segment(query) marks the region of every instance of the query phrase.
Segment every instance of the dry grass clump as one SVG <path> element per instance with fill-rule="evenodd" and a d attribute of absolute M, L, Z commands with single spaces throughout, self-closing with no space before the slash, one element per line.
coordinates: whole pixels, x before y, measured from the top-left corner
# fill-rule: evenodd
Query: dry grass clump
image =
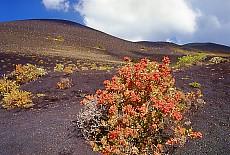
<path fill-rule="evenodd" d="M 48 73 L 46 71 L 43 67 L 38 67 L 35 65 L 29 64 L 29 63 L 25 65 L 18 64 L 17 66 L 16 64 L 16 69 L 12 72 L 10 72 L 12 73 L 8 76 L 17 82 L 19 84 L 23 84 L 33 81 L 37 80 L 38 78 Z"/>
<path fill-rule="evenodd" d="M 8 110 L 14 108 L 22 107 L 27 108 L 31 107 L 32 105 L 32 94 L 33 93 L 22 90 L 17 89 L 13 89 L 10 93 L 5 94 L 4 98 L 2 99 L 3 103 L 2 106 Z"/>
<path fill-rule="evenodd" d="M 67 74 L 71 74 L 78 70 L 77 66 L 74 64 L 70 64 L 66 65 L 62 64 L 58 63 L 60 64 L 56 64 L 56 66 L 54 68 L 54 72 L 65 72 Z"/>
<path fill-rule="evenodd" d="M 2 79 L 0 79 L 0 89 L 1 95 L 0 93 L 1 103 L 2 107 L 7 109 L 9 110 L 13 108 L 18 108 L 20 107 L 29 108 L 33 106 L 32 101 L 33 94 L 31 92 L 23 91 L 25 90 L 20 90 L 20 85 L 36 80 L 47 73 L 45 69 L 41 67 L 37 67 L 36 65 L 28 64 L 24 65 L 18 64 L 17 66 L 16 64 L 16 69 Z"/>
<path fill-rule="evenodd" d="M 57 63 L 59 64 L 56 64 L 54 68 L 54 72 L 62 72 L 64 69 L 64 64 L 63 64 Z"/>
<path fill-rule="evenodd" d="M 21 87 L 16 83 L 16 81 L 9 80 L 5 77 L 2 79 L 0 79 L 0 98 L 3 98 L 6 94 L 10 93 L 13 89 L 17 89 Z"/>
<path fill-rule="evenodd" d="M 100 136 L 98 133 L 98 129 L 101 129 L 101 131 L 104 127 L 101 121 L 106 116 L 104 116 L 106 108 L 105 106 L 98 106 L 98 101 L 96 100 L 85 100 L 86 104 L 85 106 L 77 116 L 76 122 L 77 126 L 77 128 L 81 130 L 83 135 L 85 139 L 90 140 Z"/>
<path fill-rule="evenodd" d="M 70 88 L 73 84 L 72 85 L 72 80 L 68 78 L 61 78 L 59 82 L 58 81 L 56 85 L 58 89 L 66 89 Z"/>

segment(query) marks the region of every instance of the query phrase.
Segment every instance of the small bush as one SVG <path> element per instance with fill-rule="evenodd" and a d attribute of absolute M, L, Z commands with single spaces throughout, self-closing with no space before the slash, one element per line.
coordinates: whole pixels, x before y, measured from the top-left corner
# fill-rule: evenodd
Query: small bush
<path fill-rule="evenodd" d="M 193 87 L 194 88 L 200 88 L 201 86 L 201 84 L 196 82 L 192 82 L 188 84 L 190 85 L 189 86 Z"/>
<path fill-rule="evenodd" d="M 19 64 L 15 66 L 17 67 L 16 68 L 12 73 L 11 71 L 10 77 L 14 80 L 19 84 L 23 84 L 28 83 L 28 82 L 37 80 L 38 78 L 46 74 L 47 74 L 47 73 L 44 68 L 40 67 L 35 66 L 37 65 L 28 64 L 24 65 Z"/>
<path fill-rule="evenodd" d="M 63 43 L 64 39 L 62 36 L 58 36 L 54 38 L 54 40 L 61 41 L 62 41 Z"/>
<path fill-rule="evenodd" d="M 114 68 L 114 67 L 107 65 L 102 65 L 98 67 L 98 70 L 107 70 L 108 71 Z"/>
<path fill-rule="evenodd" d="M 98 135 L 98 129 L 102 130 L 104 127 L 101 121 L 102 120 L 103 120 L 105 116 L 102 115 L 105 114 L 105 106 L 101 105 L 102 106 L 98 106 L 98 101 L 95 99 L 91 99 L 93 100 L 85 100 L 85 105 L 84 109 L 77 115 L 76 123 L 77 122 L 78 129 L 82 130 L 82 133 L 85 138 L 89 140 L 91 139 L 95 139 Z"/>
<path fill-rule="evenodd" d="M 206 54 L 198 54 L 200 55 L 196 56 L 187 55 L 179 58 L 179 60 L 174 67 L 177 68 L 189 66 L 194 65 L 199 65 L 197 64 L 201 63 L 201 61 L 206 59 Z"/>
<path fill-rule="evenodd" d="M 104 154 L 158 154 L 156 153 L 167 154 L 170 147 L 183 145 L 188 137 L 195 138 L 201 138 L 202 134 L 199 132 L 193 132 L 191 128 L 187 129 L 183 127 L 184 121 L 182 114 L 187 111 L 187 102 L 200 97 L 200 91 L 197 95 L 191 93 L 187 95 L 173 87 L 174 85 L 174 79 L 170 73 L 169 65 L 170 61 L 168 57 L 163 58 L 164 65 L 156 62 L 151 62 L 145 58 L 139 63 L 134 64 L 128 57 L 124 57 L 128 64 L 119 69 L 117 76 L 114 76 L 111 81 L 108 80 L 104 81 L 105 86 L 105 90 L 98 90 L 95 95 L 86 97 L 81 103 L 86 105 L 85 109 L 78 114 L 77 126 L 81 129 L 83 134 L 94 150 Z"/>
<path fill-rule="evenodd" d="M 83 71 L 89 70 L 88 67 L 86 67 L 82 66 L 81 69 Z"/>
<path fill-rule="evenodd" d="M 57 82 L 57 85 L 56 83 L 58 89 L 67 89 L 71 87 L 72 85 L 72 80 L 68 78 L 61 78 L 59 82 Z"/>
<path fill-rule="evenodd" d="M 39 59 L 38 64 L 44 64 L 44 60 L 40 60 Z"/>
<path fill-rule="evenodd" d="M 3 108 L 9 109 L 21 107 L 25 108 L 29 108 L 33 106 L 32 101 L 32 93 L 30 92 L 25 91 L 18 89 L 20 88 L 20 84 L 24 84 L 29 82 L 35 80 L 41 76 L 42 76 L 48 73 L 42 68 L 35 65 L 28 64 L 23 66 L 24 65 L 18 64 L 20 65 L 16 65 L 16 69 L 7 76 L 2 79 L 0 79 L 0 99 L 2 99 L 1 103 Z"/>
<path fill-rule="evenodd" d="M 38 97 L 38 98 L 46 96 L 46 95 L 42 93 L 39 93 L 35 95 Z"/>
<path fill-rule="evenodd" d="M 99 45 L 95 48 L 101 50 L 106 50 L 104 46 L 100 44 L 101 45 Z"/>
<path fill-rule="evenodd" d="M 24 106 L 22 107 L 27 107 L 32 104 L 32 93 L 30 92 L 25 91 L 17 89 L 12 89 L 10 93 L 5 94 L 3 100 L 2 98 L 3 104 L 2 103 L 3 108 L 5 108 L 9 110 L 9 109 L 21 107 Z"/>
<path fill-rule="evenodd" d="M 69 64 L 65 66 L 64 64 L 56 64 L 56 66 L 54 68 L 54 72 L 65 72 L 67 74 L 71 74 L 78 69 L 75 64 Z"/>
<path fill-rule="evenodd" d="M 92 65 L 91 63 L 90 69 L 93 70 L 97 70 L 98 68 L 96 64 L 94 62 Z"/>
<path fill-rule="evenodd" d="M 56 66 L 54 68 L 54 72 L 62 72 L 64 69 L 64 64 L 56 64 Z"/>
<path fill-rule="evenodd" d="M 219 64 L 217 63 L 222 63 L 229 62 L 229 59 L 220 57 L 214 57 L 209 60 L 211 63 Z"/>
<path fill-rule="evenodd" d="M 5 77 L 2 79 L 0 79 L 0 98 L 3 98 L 5 95 L 6 94 L 10 93 L 13 89 L 18 89 L 20 87 L 16 82 L 16 81 L 9 80 Z"/>
<path fill-rule="evenodd" d="M 66 74 L 71 74 L 74 73 L 77 69 L 78 71 L 78 69 L 75 64 L 69 64 L 66 66 L 65 67 L 63 70 Z"/>
<path fill-rule="evenodd" d="M 145 46 L 142 46 L 141 49 L 143 51 L 147 51 L 149 49 Z"/>

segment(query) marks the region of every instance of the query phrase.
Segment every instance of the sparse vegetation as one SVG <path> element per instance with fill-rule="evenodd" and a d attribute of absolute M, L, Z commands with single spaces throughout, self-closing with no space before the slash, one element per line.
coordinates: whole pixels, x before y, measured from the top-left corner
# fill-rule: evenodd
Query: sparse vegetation
<path fill-rule="evenodd" d="M 102 65 L 98 67 L 98 70 L 104 70 L 109 71 L 114 68 L 114 67 L 107 65 Z"/>
<path fill-rule="evenodd" d="M 56 64 L 56 66 L 54 68 L 54 72 L 62 72 L 64 69 L 64 64 L 61 64 L 60 63 Z"/>
<path fill-rule="evenodd" d="M 175 68 L 185 67 L 188 66 L 197 65 L 201 63 L 202 61 L 206 59 L 206 54 L 200 53 L 202 54 L 196 55 L 198 56 L 187 55 L 179 58 L 179 60 L 174 67 Z"/>
<path fill-rule="evenodd" d="M 20 87 L 16 82 L 16 81 L 9 80 L 5 77 L 2 79 L 0 79 L 0 98 L 3 98 L 6 94 L 10 93 L 13 89 L 19 89 Z"/>
<path fill-rule="evenodd" d="M 40 60 L 39 59 L 38 64 L 44 64 L 44 60 Z"/>
<path fill-rule="evenodd" d="M 42 93 L 39 93 L 35 95 L 39 98 L 40 97 L 42 97 L 46 96 L 46 95 Z"/>
<path fill-rule="evenodd" d="M 35 65 L 30 64 L 24 65 L 24 66 L 20 64 L 16 65 L 16 69 L 13 71 L 7 76 L 2 79 L 0 79 L 0 89 L 1 95 L 0 93 L 0 98 L 2 98 L 2 107 L 8 109 L 16 108 L 20 107 L 29 108 L 33 106 L 32 101 L 32 94 L 33 93 L 22 90 L 19 89 L 21 84 L 24 84 L 37 79 L 41 76 L 42 76 L 48 73 L 42 68 Z"/>
<path fill-rule="evenodd" d="M 59 41 L 63 42 L 64 40 L 65 39 L 61 36 L 58 36 L 53 39 Z"/>
<path fill-rule="evenodd" d="M 142 46 L 141 49 L 143 51 L 147 51 L 149 49 L 145 46 Z"/>
<path fill-rule="evenodd" d="M 217 63 L 222 63 L 229 62 L 229 59 L 220 57 L 214 57 L 209 60 L 211 63 L 219 64 Z"/>
<path fill-rule="evenodd" d="M 63 70 L 66 74 L 71 74 L 78 70 L 78 69 L 75 64 L 69 64 L 66 66 L 65 67 Z"/>
<path fill-rule="evenodd" d="M 99 45 L 95 48 L 101 50 L 106 50 L 104 46 L 100 44 L 101 45 Z"/>
<path fill-rule="evenodd" d="M 2 98 L 3 105 L 2 103 L 3 108 L 5 108 L 9 110 L 13 108 L 15 108 L 22 107 L 22 106 L 26 108 L 30 107 L 32 103 L 32 93 L 30 92 L 25 91 L 17 89 L 12 89 L 10 93 L 7 93 L 5 94 L 3 100 Z"/>
<path fill-rule="evenodd" d="M 96 64 L 94 62 L 92 65 L 91 63 L 90 69 L 93 70 L 97 70 L 98 68 Z"/>
<path fill-rule="evenodd" d="M 59 82 L 57 82 L 57 85 L 56 83 L 58 89 L 67 89 L 71 87 L 72 85 L 72 80 L 68 78 L 61 78 Z"/>
<path fill-rule="evenodd" d="M 201 84 L 196 82 L 192 82 L 188 84 L 190 85 L 189 86 L 193 87 L 194 88 L 200 88 L 201 86 Z"/>
<path fill-rule="evenodd" d="M 75 71 L 78 70 L 77 66 L 74 64 L 70 64 L 66 65 L 62 64 L 58 63 L 60 64 L 56 64 L 55 68 L 54 66 L 54 71 L 57 72 L 65 72 L 67 74 L 71 74 Z"/>
<path fill-rule="evenodd" d="M 57 41 L 61 41 L 61 42 L 65 41 L 63 37 L 61 36 L 57 36 L 53 38 L 54 37 L 48 36 L 47 39 L 50 40 Z"/>
<path fill-rule="evenodd" d="M 81 69 L 82 71 L 89 70 L 88 67 L 82 66 Z"/>
<path fill-rule="evenodd" d="M 27 83 L 31 81 L 37 80 L 40 77 L 48 73 L 46 71 L 43 67 L 37 67 L 36 65 L 28 64 L 24 65 L 18 64 L 17 66 L 16 64 L 16 69 L 12 72 L 10 72 L 12 73 L 8 76 L 17 82 L 19 84 L 23 84 Z"/>

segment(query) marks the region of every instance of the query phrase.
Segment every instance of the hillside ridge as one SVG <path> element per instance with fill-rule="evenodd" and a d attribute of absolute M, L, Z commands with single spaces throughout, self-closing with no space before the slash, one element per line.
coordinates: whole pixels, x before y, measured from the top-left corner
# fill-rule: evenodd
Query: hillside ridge
<path fill-rule="evenodd" d="M 1 52 L 16 52 L 30 54 L 40 54 L 60 56 L 82 59 L 86 59 L 100 61 L 108 61 L 112 62 L 121 61 L 123 57 L 128 56 L 132 58 L 139 59 L 143 57 L 147 57 L 153 60 L 161 60 L 164 55 L 168 55 L 175 62 L 180 56 L 185 55 L 189 53 L 194 54 L 202 52 L 224 54 L 228 56 L 230 55 L 230 47 L 216 44 L 211 44 L 214 49 L 207 48 L 207 44 L 192 44 L 178 45 L 173 43 L 163 42 L 151 42 L 149 41 L 133 42 L 121 39 L 105 33 L 72 21 L 56 19 L 31 19 L 29 20 L 20 20 L 16 21 L 0 22 L 0 31 L 1 35 L 0 42 L 0 48 Z"/>

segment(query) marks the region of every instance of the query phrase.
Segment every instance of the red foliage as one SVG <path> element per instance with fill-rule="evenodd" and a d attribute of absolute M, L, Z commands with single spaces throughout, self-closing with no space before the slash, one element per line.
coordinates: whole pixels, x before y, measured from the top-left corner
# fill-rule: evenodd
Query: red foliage
<path fill-rule="evenodd" d="M 106 125 L 105 127 L 109 134 L 104 135 L 102 143 L 95 142 L 94 148 L 96 148 L 103 154 L 114 154 L 115 152 L 121 154 L 126 154 L 131 152 L 135 152 L 141 154 L 146 154 L 146 147 L 156 154 L 161 153 L 163 145 L 173 145 L 183 141 L 181 137 L 201 138 L 202 134 L 199 132 L 188 132 L 188 130 L 182 127 L 181 122 L 183 119 L 182 115 L 186 108 L 186 101 L 196 98 L 195 94 L 191 93 L 186 96 L 180 91 L 174 88 L 175 79 L 171 76 L 169 66 L 170 60 L 167 56 L 161 61 L 165 64 L 160 64 L 156 62 L 150 62 L 147 58 L 143 58 L 140 62 L 135 64 L 131 63 L 130 58 L 126 57 L 124 59 L 127 63 L 127 65 L 122 67 L 118 72 L 117 76 L 114 76 L 111 81 L 108 80 L 104 81 L 105 86 L 105 90 L 97 90 L 95 97 L 98 101 L 98 105 L 105 105 L 108 109 L 107 114 L 107 119 L 103 120 Z M 167 139 L 163 138 L 163 130 L 167 129 L 174 131 L 174 136 Z M 201 91 L 197 92 L 201 95 Z"/>

